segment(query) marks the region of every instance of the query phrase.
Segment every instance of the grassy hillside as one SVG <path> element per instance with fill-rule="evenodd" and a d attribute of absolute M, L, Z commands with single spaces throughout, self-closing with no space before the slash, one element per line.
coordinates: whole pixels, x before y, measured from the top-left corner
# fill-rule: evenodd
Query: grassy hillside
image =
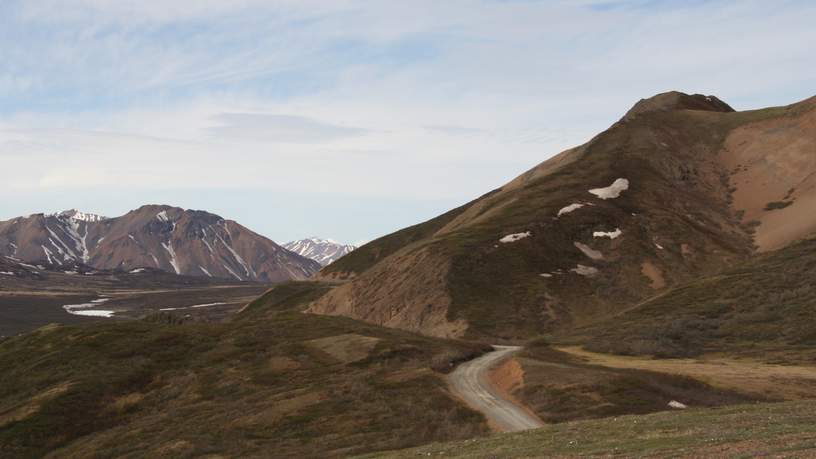
<path fill-rule="evenodd" d="M 58 457 L 198 456 L 215 455 L 250 457 L 326 457 L 405 447 L 443 439 L 468 438 L 488 431 L 482 417 L 451 400 L 438 371 L 448 370 L 453 362 L 484 351 L 483 347 L 421 337 L 345 319 L 301 314 L 302 302 L 322 294 L 326 286 L 312 283 L 293 283 L 277 287 L 252 304 L 230 324 L 183 323 L 167 313 L 141 321 L 73 327 L 53 326 L 0 342 L 0 448 L 0 457 L 39 457 L 51 451 Z"/>
<path fill-rule="evenodd" d="M 586 362 L 578 357 L 537 342 L 529 345 L 516 359 L 523 374 L 518 380 L 524 383 L 512 391 L 513 395 L 546 422 L 550 423 L 634 414 L 642 414 L 670 410 L 668 403 L 673 400 L 694 407 L 710 407 L 735 404 L 767 399 L 764 395 L 749 394 L 735 385 L 722 385 L 715 387 L 697 378 L 671 371 L 652 371 L 648 365 L 638 368 L 619 368 Z"/>
<path fill-rule="evenodd" d="M 368 455 L 364 457 L 390 459 L 425 457 L 466 458 L 470 459 L 489 458 L 596 457 L 739 457 L 812 457 L 816 454 L 816 401 L 775 404 L 745 405 L 714 409 L 659 413 L 645 416 L 628 416 L 551 425 L 538 429 L 519 433 L 496 435 L 485 438 L 430 445 L 408 450 Z"/>
<path fill-rule="evenodd" d="M 816 311 L 816 237 L 751 260 L 717 275 L 700 279 L 670 290 L 637 306 L 613 319 L 577 331 L 577 340 L 587 340 L 589 349 L 601 352 L 668 357 L 694 356 L 704 353 L 721 352 L 766 360 L 788 362 L 813 362 L 816 357 L 816 330 L 811 323 Z"/>

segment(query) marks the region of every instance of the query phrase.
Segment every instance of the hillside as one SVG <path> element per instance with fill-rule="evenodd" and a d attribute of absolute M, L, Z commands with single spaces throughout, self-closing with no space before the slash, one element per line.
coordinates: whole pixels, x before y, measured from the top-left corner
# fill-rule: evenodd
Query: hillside
<path fill-rule="evenodd" d="M 479 354 L 484 346 L 428 338 L 345 319 L 301 314 L 302 304 L 324 294 L 328 286 L 314 283 L 290 283 L 277 286 L 245 309 L 232 322 L 219 324 L 183 323 L 171 314 L 158 314 L 141 321 L 70 326 L 47 326 L 27 335 L 0 341 L 0 457 L 40 457 L 48 452 L 53 457 L 198 457 L 202 456 L 265 457 L 332 457 L 418 445 L 432 441 L 467 438 L 488 432 L 482 417 L 454 401 L 447 393 L 440 371 L 450 369 L 450 363 Z"/>
<path fill-rule="evenodd" d="M 141 268 L 155 268 L 178 274 L 262 282 L 278 282 L 308 278 L 321 267 L 318 263 L 287 251 L 272 241 L 251 231 L 237 223 L 203 211 L 188 210 L 167 206 L 147 205 L 116 218 L 108 218 L 69 210 L 58 214 L 37 214 L 0 222 L 0 255 L 12 256 L 27 262 L 42 262 L 56 265 L 82 263 L 98 269 L 115 270 L 131 270 Z"/>
<path fill-rule="evenodd" d="M 811 154 L 816 143 L 816 98 L 786 107 L 737 112 L 716 97 L 672 92 L 639 101 L 621 120 L 585 144 L 551 158 L 498 189 L 440 217 L 371 242 L 321 271 L 321 278 L 348 281 L 310 306 L 312 313 L 344 315 L 375 323 L 438 336 L 473 338 L 513 342 L 602 321 L 668 289 L 720 271 L 748 259 L 760 251 L 783 247 L 813 232 L 816 214 L 806 211 L 816 194 L 811 178 L 816 176 L 816 158 Z"/>
<path fill-rule="evenodd" d="M 767 253 L 713 276 L 705 277 L 679 286 L 646 301 L 607 321 L 573 331 L 566 341 L 585 342 L 590 350 L 630 355 L 653 355 L 661 357 L 692 357 L 707 353 L 723 353 L 778 362 L 813 362 L 816 358 L 816 331 L 810 322 L 816 311 L 816 239 L 808 239 L 780 250 Z"/>

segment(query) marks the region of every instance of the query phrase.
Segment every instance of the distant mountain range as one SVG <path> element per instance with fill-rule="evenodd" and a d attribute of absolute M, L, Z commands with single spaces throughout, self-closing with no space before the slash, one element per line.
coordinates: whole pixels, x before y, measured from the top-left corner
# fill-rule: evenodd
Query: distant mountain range
<path fill-rule="evenodd" d="M 235 279 L 245 281 L 276 282 L 308 278 L 322 267 L 318 262 L 289 251 L 269 239 L 255 233 L 235 222 L 207 212 L 162 205 L 147 205 L 116 218 L 110 218 L 72 210 L 54 214 L 36 214 L 0 222 L 0 255 L 10 256 L 28 263 L 46 263 L 52 265 L 69 265 L 80 263 L 99 269 L 120 269 L 155 268 L 178 274 Z"/>
<path fill-rule="evenodd" d="M 356 249 L 356 246 L 342 244 L 330 239 L 322 239 L 314 237 L 290 242 L 283 245 L 283 247 L 300 255 L 319 262 L 323 266 L 327 266 L 340 258 Z"/>

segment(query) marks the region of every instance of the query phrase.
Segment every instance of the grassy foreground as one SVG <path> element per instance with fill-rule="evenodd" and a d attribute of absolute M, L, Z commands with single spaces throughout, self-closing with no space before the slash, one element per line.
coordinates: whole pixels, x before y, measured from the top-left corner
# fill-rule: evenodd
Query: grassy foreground
<path fill-rule="evenodd" d="M 428 445 L 414 449 L 364 456 L 368 458 L 413 458 L 426 456 L 452 458 L 512 458 L 617 456 L 623 457 L 816 457 L 816 401 L 770 404 L 744 405 L 723 408 L 665 412 L 642 416 L 628 416 L 551 425 L 536 430 L 511 434 L 502 434 L 470 440 Z"/>
<path fill-rule="evenodd" d="M 332 457 L 403 448 L 435 441 L 467 438 L 488 432 L 483 417 L 451 399 L 440 372 L 450 368 L 453 361 L 466 359 L 485 350 L 481 346 L 428 338 L 336 317 L 317 316 L 300 313 L 300 305 L 324 293 L 328 287 L 317 283 L 292 283 L 279 286 L 251 304 L 229 324 L 186 323 L 168 314 L 153 316 L 150 320 L 93 324 L 81 327 L 47 326 L 29 334 L 0 341 L 0 458 L 53 457 Z"/>

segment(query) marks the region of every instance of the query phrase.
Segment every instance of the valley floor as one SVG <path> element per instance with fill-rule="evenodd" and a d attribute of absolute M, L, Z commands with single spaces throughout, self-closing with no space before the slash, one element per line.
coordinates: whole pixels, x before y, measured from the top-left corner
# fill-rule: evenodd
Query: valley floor
<path fill-rule="evenodd" d="M 0 337 L 29 332 L 46 325 L 56 323 L 67 325 L 97 322 L 111 322 L 124 319 L 134 319 L 153 313 L 172 312 L 176 315 L 202 321 L 218 321 L 223 320 L 266 291 L 270 287 L 260 284 L 200 286 L 185 288 L 143 288 L 135 289 L 126 287 L 80 288 L 46 291 L 33 289 L 6 291 L 0 290 Z M 75 313 L 101 310 L 111 313 L 111 317 L 94 317 Z M 90 305 L 85 309 L 75 309 L 73 314 L 66 311 L 65 306 Z M 103 303 L 92 303 L 102 299 Z"/>

